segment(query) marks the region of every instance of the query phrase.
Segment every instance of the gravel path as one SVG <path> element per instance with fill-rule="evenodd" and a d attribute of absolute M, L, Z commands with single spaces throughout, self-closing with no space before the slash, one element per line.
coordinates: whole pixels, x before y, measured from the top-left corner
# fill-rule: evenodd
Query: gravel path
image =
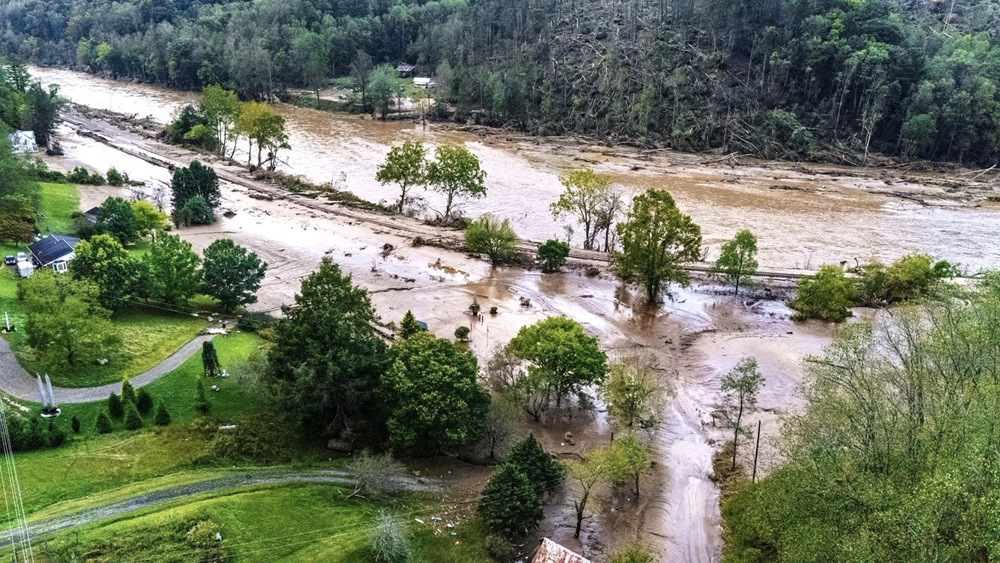
<path fill-rule="evenodd" d="M 8 341 L 0 338 L 0 391 L 16 399 L 33 402 L 40 402 L 36 379 L 21 367 L 11 349 Z M 134 387 L 138 388 L 153 381 L 177 368 L 201 349 L 203 342 L 211 339 L 214 335 L 206 335 L 197 337 L 182 346 L 158 365 L 130 380 Z M 53 394 L 57 404 L 93 402 L 106 399 L 111 393 L 120 391 L 121 383 L 111 383 L 104 386 L 80 388 L 53 387 Z"/>
<path fill-rule="evenodd" d="M 132 512 L 152 506 L 188 497 L 221 491 L 252 487 L 267 484 L 300 483 L 320 483 L 353 484 L 354 480 L 348 472 L 333 470 L 289 471 L 271 470 L 241 473 L 166 488 L 103 505 L 82 510 L 63 516 L 29 524 L 29 533 L 33 537 L 76 526 L 82 525 Z M 402 478 L 395 484 L 398 490 L 435 492 L 440 490 L 440 484 L 421 482 L 411 478 Z M 0 548 L 10 544 L 13 531 L 9 529 L 0 532 Z"/>

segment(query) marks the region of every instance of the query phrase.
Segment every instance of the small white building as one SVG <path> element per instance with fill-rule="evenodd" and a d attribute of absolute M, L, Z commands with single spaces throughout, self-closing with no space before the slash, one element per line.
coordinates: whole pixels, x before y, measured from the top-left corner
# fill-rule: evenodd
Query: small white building
<path fill-rule="evenodd" d="M 414 77 L 413 82 L 414 86 L 424 89 L 429 89 L 435 87 L 436 83 L 432 79 L 428 77 Z"/>
<path fill-rule="evenodd" d="M 9 135 L 8 139 L 11 144 L 13 153 L 18 154 L 29 153 L 38 151 L 38 147 L 34 133 L 31 131 L 23 131 L 19 130 Z"/>

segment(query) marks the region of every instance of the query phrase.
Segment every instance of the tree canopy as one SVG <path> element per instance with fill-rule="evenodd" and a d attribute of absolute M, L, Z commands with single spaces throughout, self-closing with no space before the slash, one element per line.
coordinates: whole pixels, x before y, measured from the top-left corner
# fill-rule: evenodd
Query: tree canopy
<path fill-rule="evenodd" d="M 179 304 L 194 296 L 201 287 L 200 257 L 193 251 L 190 243 L 167 233 L 161 233 L 154 240 L 143 260 L 148 273 L 148 282 L 147 293 L 152 299 L 170 304 Z"/>
<path fill-rule="evenodd" d="M 238 306 L 242 306 L 257 302 L 256 293 L 266 272 L 267 264 L 259 259 L 256 253 L 252 252 L 236 244 L 230 239 L 216 239 L 203 252 L 204 260 L 202 270 L 203 292 L 216 298 L 225 309 L 231 310 Z"/>
<path fill-rule="evenodd" d="M 470 198 L 483 198 L 486 193 L 485 179 L 487 174 L 480 167 L 479 159 L 464 147 L 446 144 L 435 148 L 435 159 L 427 165 L 427 183 L 446 197 L 446 205 L 443 215 L 444 222 L 450 220 L 454 204 L 458 201 Z"/>
<path fill-rule="evenodd" d="M 88 240 L 80 241 L 74 249 L 75 257 L 68 265 L 73 278 L 92 281 L 98 287 L 98 300 L 103 307 L 115 311 L 125 306 L 135 294 L 140 278 L 140 266 L 113 236 L 99 233 Z"/>

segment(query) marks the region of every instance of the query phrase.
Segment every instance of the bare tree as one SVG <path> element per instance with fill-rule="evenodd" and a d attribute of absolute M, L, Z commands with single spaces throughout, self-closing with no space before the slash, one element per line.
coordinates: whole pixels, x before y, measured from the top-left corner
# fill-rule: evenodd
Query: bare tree
<path fill-rule="evenodd" d="M 395 484 L 405 475 L 405 468 L 388 453 L 372 454 L 365 450 L 351 459 L 346 467 L 355 481 L 355 489 L 347 498 L 359 497 L 364 499 L 377 496 L 393 489 Z"/>

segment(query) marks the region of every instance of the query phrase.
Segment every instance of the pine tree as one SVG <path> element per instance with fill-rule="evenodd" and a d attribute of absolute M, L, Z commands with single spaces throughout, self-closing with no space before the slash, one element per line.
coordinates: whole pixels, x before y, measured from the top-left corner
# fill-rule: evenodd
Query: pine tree
<path fill-rule="evenodd" d="M 207 398 L 201 378 L 197 380 L 196 393 L 194 406 L 196 411 L 201 414 L 207 414 L 210 410 L 210 404 Z"/>
<path fill-rule="evenodd" d="M 136 400 L 136 406 L 141 415 L 147 415 L 153 410 L 153 400 L 150 394 L 146 390 L 145 388 L 141 388 L 138 392 Z"/>
<path fill-rule="evenodd" d="M 161 402 L 158 407 L 155 414 L 154 419 L 154 423 L 159 426 L 165 426 L 169 425 L 171 421 L 171 417 L 168 411 L 165 406 L 165 404 Z"/>
<path fill-rule="evenodd" d="M 124 418 L 125 428 L 131 431 L 140 429 L 143 425 L 143 421 L 134 403 L 133 402 L 125 403 L 125 414 Z"/>
<path fill-rule="evenodd" d="M 505 463 L 513 465 L 526 476 L 540 498 L 544 493 L 553 491 L 561 485 L 565 475 L 565 468 L 542 448 L 531 433 L 529 436 L 514 446 L 505 459 Z"/>
<path fill-rule="evenodd" d="M 221 368 L 217 353 L 215 349 L 214 344 L 210 341 L 203 342 L 202 359 L 205 377 L 211 377 L 219 375 L 221 372 Z"/>
<path fill-rule="evenodd" d="M 111 420 L 106 413 L 100 412 L 96 420 L 95 427 L 96 431 L 100 434 L 107 434 L 111 433 L 113 429 Z"/>
<path fill-rule="evenodd" d="M 422 331 L 422 327 L 417 322 L 412 312 L 408 310 L 401 321 L 398 333 L 401 339 L 406 339 Z"/>
<path fill-rule="evenodd" d="M 122 382 L 121 397 L 122 404 L 129 403 L 136 404 L 136 393 L 134 388 L 130 382 L 126 377 Z"/>
<path fill-rule="evenodd" d="M 528 477 L 512 464 L 504 463 L 493 474 L 483 490 L 478 508 L 479 516 L 491 531 L 510 539 L 517 538 L 536 527 L 543 515 L 542 501 Z"/>
<path fill-rule="evenodd" d="M 123 404 L 121 398 L 116 394 L 112 392 L 109 397 L 108 402 L 108 412 L 112 418 L 121 419 L 124 414 Z"/>

